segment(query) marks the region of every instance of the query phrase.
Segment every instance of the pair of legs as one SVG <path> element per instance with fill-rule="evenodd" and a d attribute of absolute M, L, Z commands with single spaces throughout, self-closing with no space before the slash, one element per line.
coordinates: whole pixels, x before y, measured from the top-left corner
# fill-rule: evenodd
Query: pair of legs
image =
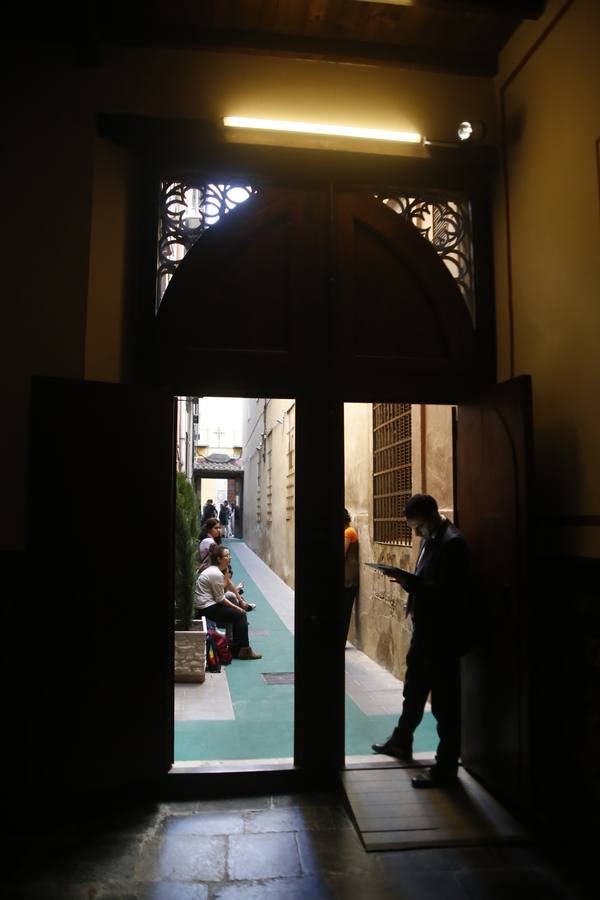
<path fill-rule="evenodd" d="M 448 778 L 457 774 L 460 751 L 460 657 L 454 653 L 450 653 L 442 647 L 434 647 L 419 640 L 417 634 L 414 634 L 407 657 L 407 667 L 404 685 L 402 712 L 393 736 L 393 743 L 411 753 L 414 732 L 422 720 L 427 697 L 431 694 L 431 709 L 436 720 L 439 740 L 436 756 L 436 772 Z"/>
<path fill-rule="evenodd" d="M 235 655 L 241 648 L 249 646 L 248 627 L 248 620 L 245 612 L 237 612 L 226 605 L 222 603 L 216 603 L 201 611 L 205 616 L 219 626 L 224 627 L 232 625 L 232 651 Z"/>

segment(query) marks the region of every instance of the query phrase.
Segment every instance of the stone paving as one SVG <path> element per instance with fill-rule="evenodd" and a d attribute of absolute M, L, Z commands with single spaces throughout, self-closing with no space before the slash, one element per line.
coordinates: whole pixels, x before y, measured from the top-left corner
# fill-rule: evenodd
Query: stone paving
<path fill-rule="evenodd" d="M 88 809 L 88 818 L 41 830 L 39 818 L 32 809 L 27 832 L 3 838 L 8 852 L 0 888 L 3 900 L 389 900 L 589 900 L 598 896 L 592 869 L 582 854 L 561 846 L 479 846 L 456 849 L 428 849 L 366 853 L 339 797 L 336 793 L 270 795 L 251 798 L 159 803 L 108 814 Z"/>

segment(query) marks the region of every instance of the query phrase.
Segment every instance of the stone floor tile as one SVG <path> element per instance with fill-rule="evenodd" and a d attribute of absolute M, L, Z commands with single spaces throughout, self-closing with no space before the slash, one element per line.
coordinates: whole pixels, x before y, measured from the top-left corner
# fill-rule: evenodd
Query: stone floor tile
<path fill-rule="evenodd" d="M 344 874 L 360 876 L 362 874 L 380 874 L 382 870 L 379 854 L 367 854 L 359 837 L 353 829 L 345 830 L 328 832 L 300 832 L 296 835 L 300 856 L 302 871 L 307 874 L 315 875 L 323 873 L 328 874 Z"/>
<path fill-rule="evenodd" d="M 198 813 L 214 812 L 237 811 L 247 811 L 265 809 L 271 808 L 272 802 L 270 795 L 261 795 L 253 797 L 227 798 L 214 798 L 201 800 L 196 802 L 191 812 Z M 179 810 L 172 806 L 171 813 L 175 815 L 179 814 Z"/>
<path fill-rule="evenodd" d="M 149 885 L 142 885 L 137 888 L 137 896 L 138 900 L 208 900 L 209 894 L 209 889 L 207 885 L 203 884 L 192 884 L 169 882 L 162 882 Z M 117 894 L 114 898 L 99 894 L 97 900 L 122 900 Z"/>
<path fill-rule="evenodd" d="M 282 878 L 264 881 L 244 882 L 226 885 L 217 889 L 213 895 L 214 900 L 333 900 L 334 896 L 328 886 L 322 879 L 315 877 L 301 877 L 299 878 Z"/>
<path fill-rule="evenodd" d="M 406 869 L 401 873 L 392 874 L 380 872 L 352 874 L 344 872 L 328 876 L 327 881 L 336 899 L 343 900 L 467 900 L 467 895 L 463 890 L 454 873 L 421 872 Z"/>
<path fill-rule="evenodd" d="M 159 806 L 159 819 L 162 820 L 169 816 L 194 814 L 198 811 L 200 806 L 203 801 L 199 799 L 182 800 L 174 799 L 161 802 Z"/>
<path fill-rule="evenodd" d="M 0 895 L 3 900 L 87 900 L 91 897 L 96 898 L 97 885 L 93 883 L 79 884 L 68 884 L 51 881 L 32 882 L 32 881 L 22 883 L 0 884 Z M 129 900 L 127 894 L 123 894 L 121 900 Z M 132 900 L 137 900 L 133 894 Z"/>
<path fill-rule="evenodd" d="M 73 838 L 80 840 L 84 835 L 109 834 L 114 838 L 121 837 L 132 837 L 144 835 L 158 823 L 164 814 L 159 803 L 148 803 L 125 810 L 105 811 L 99 811 L 89 818 L 79 817 L 76 822 L 66 825 L 60 829 L 61 836 L 65 839 Z"/>
<path fill-rule="evenodd" d="M 219 811 L 197 813 L 185 816 L 170 816 L 165 819 L 161 827 L 162 833 L 166 836 L 193 834 L 224 835 L 242 833 L 244 829 L 244 814 L 240 811 Z M 264 812 L 250 813 L 250 815 L 260 815 Z"/>
<path fill-rule="evenodd" d="M 465 896 L 471 900 L 531 900 L 579 900 L 584 897 L 576 883 L 560 883 L 551 873 L 530 869 L 520 869 L 513 868 L 509 870 L 490 869 L 458 873 L 457 877 L 465 892 Z"/>
<path fill-rule="evenodd" d="M 247 834 L 234 836 L 230 839 L 228 861 L 228 877 L 233 880 L 251 880 L 296 876 L 302 875 L 297 844 L 294 833 L 272 834 Z"/>
<path fill-rule="evenodd" d="M 413 869 L 424 871 L 455 872 L 484 868 L 498 868 L 496 852 L 497 848 L 492 846 L 478 847 L 440 848 L 426 848 L 412 849 L 396 852 L 384 852 L 380 854 L 383 867 L 389 871 Z"/>
<path fill-rule="evenodd" d="M 332 819 L 334 828 L 339 829 L 349 829 L 354 830 L 354 826 L 347 811 L 341 802 L 337 806 L 332 806 L 331 811 Z"/>
<path fill-rule="evenodd" d="M 339 806 L 341 802 L 339 795 L 331 792 L 310 792 L 305 794 L 293 794 L 273 795 L 272 800 L 272 806 L 277 808 L 290 806 L 305 807 L 319 807 L 326 806 L 328 807 Z"/>
<path fill-rule="evenodd" d="M 136 882 L 127 884 L 103 884 L 92 888 L 88 887 L 85 893 L 81 893 L 81 900 L 208 900 L 209 894 L 209 888 L 206 884 L 169 882 L 149 883 L 143 883 Z"/>
<path fill-rule="evenodd" d="M 137 881 L 159 882 L 164 881 L 186 882 L 190 881 L 213 882 L 222 881 L 225 876 L 226 864 L 227 837 L 223 835 L 212 836 L 204 835 L 177 834 L 172 836 L 156 837 L 143 846 L 135 873 Z"/>
<path fill-rule="evenodd" d="M 49 837 L 46 846 L 37 845 L 33 855 L 30 847 L 25 848 L 26 854 L 21 860 L 20 872 L 37 881 L 56 881 L 63 884 L 80 884 L 107 881 L 126 881 L 133 878 L 135 869 L 139 855 L 142 837 L 112 839 L 109 835 L 103 835 L 92 838 L 85 834 L 80 840 L 58 838 L 54 836 Z"/>
<path fill-rule="evenodd" d="M 250 833 L 259 833 L 316 830 L 331 830 L 334 826 L 330 809 L 326 807 L 315 808 L 311 807 L 281 807 L 263 811 L 256 811 L 248 813 L 244 816 L 244 831 Z"/>

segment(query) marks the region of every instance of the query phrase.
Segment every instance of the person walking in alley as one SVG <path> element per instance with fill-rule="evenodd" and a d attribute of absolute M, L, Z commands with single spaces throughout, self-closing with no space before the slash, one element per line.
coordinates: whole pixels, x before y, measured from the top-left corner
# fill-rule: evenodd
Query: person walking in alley
<path fill-rule="evenodd" d="M 219 514 L 219 521 L 221 525 L 221 530 L 224 537 L 230 537 L 230 525 L 231 511 L 227 500 L 224 500 L 221 504 Z"/>
<path fill-rule="evenodd" d="M 468 649 L 470 580 L 469 546 L 460 531 L 444 516 L 439 513 L 436 500 L 428 494 L 415 494 L 407 503 L 404 511 L 408 526 L 422 539 L 414 575 L 399 569 L 393 578 L 408 592 L 407 615 L 412 619 L 412 637 L 407 656 L 402 711 L 396 728 L 386 742 L 372 744 L 374 751 L 408 761 L 412 760 L 413 734 L 422 719 L 427 698 L 431 694 L 431 709 L 436 720 L 439 739 L 435 765 L 424 774 L 412 778 L 414 788 L 444 787 L 456 783 L 460 751 L 460 657 Z"/>

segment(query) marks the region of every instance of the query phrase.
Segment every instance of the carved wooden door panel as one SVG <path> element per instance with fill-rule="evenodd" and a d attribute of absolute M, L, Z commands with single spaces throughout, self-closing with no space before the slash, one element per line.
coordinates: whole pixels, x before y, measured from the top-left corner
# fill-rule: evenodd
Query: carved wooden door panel
<path fill-rule="evenodd" d="M 337 356 L 355 369 L 367 371 L 369 381 L 381 387 L 396 382 L 403 375 L 433 376 L 441 380 L 446 375 L 458 377 L 471 375 L 475 370 L 474 329 L 464 300 L 456 283 L 430 243 L 414 228 L 379 200 L 363 194 L 338 192 L 334 196 L 333 217 L 334 275 L 336 303 L 336 327 L 335 343 Z"/>

